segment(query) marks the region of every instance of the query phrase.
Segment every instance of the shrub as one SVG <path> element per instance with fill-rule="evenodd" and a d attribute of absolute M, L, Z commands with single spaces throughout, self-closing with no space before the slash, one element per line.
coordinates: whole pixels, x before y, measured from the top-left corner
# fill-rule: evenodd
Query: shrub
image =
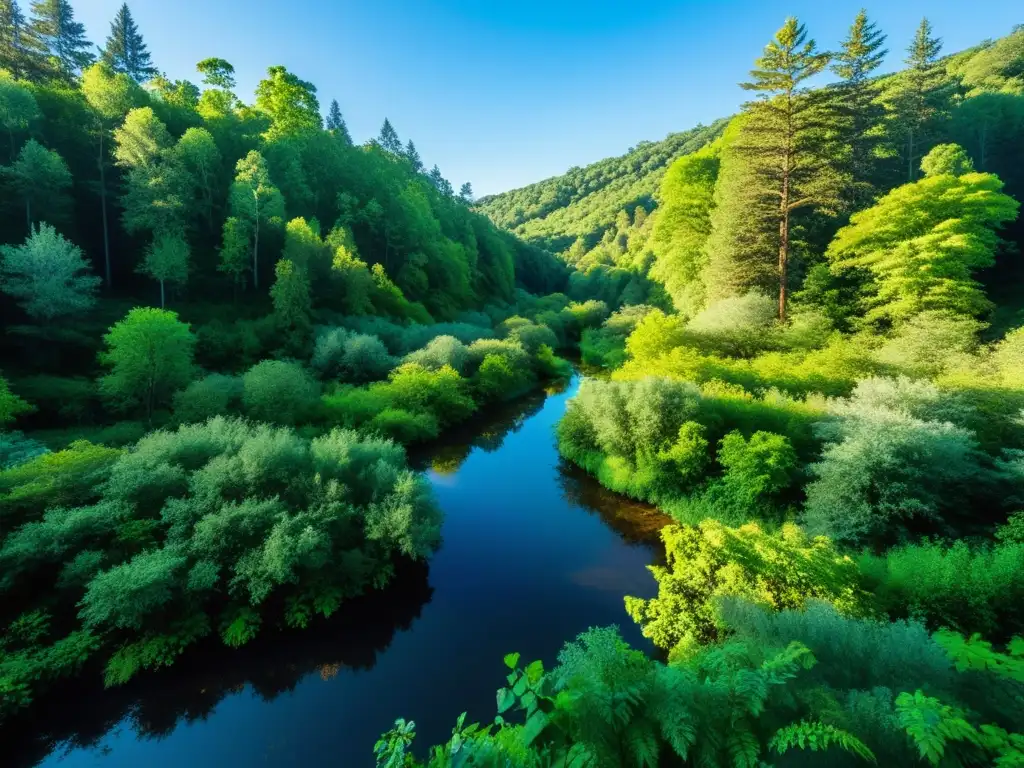
<path fill-rule="evenodd" d="M 468 360 L 467 373 L 471 374 L 476 372 L 485 358 L 489 355 L 496 355 L 507 359 L 510 365 L 515 369 L 528 369 L 530 365 L 530 357 L 522 345 L 515 341 L 491 339 L 484 339 L 473 342 L 468 348 Z"/>
<path fill-rule="evenodd" d="M 38 456 L 48 453 L 49 449 L 41 443 L 35 440 L 27 438 L 20 432 L 0 432 L 0 470 L 10 469 L 25 463 Z"/>
<path fill-rule="evenodd" d="M 876 359 L 882 364 L 902 373 L 915 377 L 932 377 L 960 363 L 978 348 L 977 334 L 986 326 L 971 317 L 936 311 L 925 311 L 914 316 L 899 326 L 893 335 L 876 353 Z"/>
<path fill-rule="evenodd" d="M 706 520 L 698 526 L 667 526 L 660 532 L 666 549 L 666 565 L 648 566 L 659 585 L 658 596 L 649 600 L 626 597 L 626 610 L 642 628 L 643 634 L 678 658 L 690 655 L 700 646 L 721 638 L 724 628 L 716 600 L 725 596 L 741 597 L 776 610 L 803 607 L 808 599 L 827 600 L 843 613 L 857 615 L 865 610 L 865 596 L 859 588 L 857 565 L 848 557 L 839 555 L 829 540 L 823 537 L 810 538 L 797 526 L 786 523 L 778 533 L 767 533 L 754 523 L 731 529 L 715 520 Z"/>
<path fill-rule="evenodd" d="M 467 392 L 466 383 L 455 370 L 447 366 L 435 371 L 430 371 L 417 364 L 406 363 L 393 370 L 387 383 L 373 386 L 386 394 L 392 406 L 415 412 L 431 413 L 442 427 L 462 421 L 476 409 L 476 405 Z"/>
<path fill-rule="evenodd" d="M 687 337 L 703 350 L 736 356 L 750 356 L 767 345 L 770 331 L 774 327 L 778 310 L 775 300 L 765 295 L 753 291 L 745 295 L 723 299 L 711 305 L 696 315 L 686 327 Z"/>
<path fill-rule="evenodd" d="M 217 415 L 226 415 L 240 408 L 243 388 L 242 381 L 239 377 L 217 374 L 212 374 L 190 384 L 187 388 L 175 394 L 173 404 L 175 418 L 181 423 L 200 422 Z"/>
<path fill-rule="evenodd" d="M 426 346 L 405 356 L 403 362 L 417 364 L 430 370 L 437 370 L 445 366 L 449 366 L 460 374 L 464 373 L 468 362 L 469 354 L 466 345 L 454 337 L 445 335 L 433 338 Z"/>
<path fill-rule="evenodd" d="M 324 395 L 321 401 L 321 408 L 328 424 L 353 428 L 357 428 L 388 407 L 391 401 L 386 388 L 380 387 L 369 389 L 345 385 L 338 388 L 330 394 Z"/>
<path fill-rule="evenodd" d="M 645 315 L 626 340 L 626 351 L 631 358 L 639 362 L 652 360 L 684 344 L 686 339 L 685 323 L 679 316 L 666 314 L 660 310 L 654 310 Z"/>
<path fill-rule="evenodd" d="M 405 444 L 420 442 L 436 438 L 439 432 L 439 427 L 435 418 L 430 413 L 415 413 L 395 408 L 386 408 L 375 415 L 367 424 L 368 429 L 383 436 Z"/>
<path fill-rule="evenodd" d="M 992 546 L 970 546 L 966 541 L 957 541 L 950 546 L 935 542 L 903 545 L 880 555 L 865 553 L 859 560 L 865 586 L 876 594 L 880 608 L 894 619 L 909 617 L 924 621 L 933 629 L 950 628 L 969 635 L 977 632 L 997 640 L 1006 640 L 1012 635 L 1024 632 L 1024 542 L 1004 541 Z"/>
<path fill-rule="evenodd" d="M 374 335 L 354 333 L 343 328 L 332 328 L 320 334 L 317 339 L 311 363 L 312 368 L 323 378 L 339 378 L 350 383 L 361 383 L 380 380 L 386 377 L 394 362 L 383 342 Z"/>
<path fill-rule="evenodd" d="M 309 414 L 319 395 L 317 384 L 301 366 L 296 363 L 273 360 L 268 360 L 257 364 L 242 376 L 242 401 L 246 414 L 257 420 L 288 425 L 295 423 Z"/>
<path fill-rule="evenodd" d="M 516 368 L 508 357 L 495 354 L 488 354 L 483 360 L 473 378 L 474 389 L 484 401 L 492 402 L 510 399 L 524 392 L 533 382 L 533 378 L 529 369 Z"/>
<path fill-rule="evenodd" d="M 784 491 L 792 482 L 797 466 L 797 456 L 786 436 L 762 431 L 755 432 L 748 441 L 740 432 L 733 430 L 721 440 L 717 460 L 725 469 L 723 481 L 729 492 L 742 502 L 751 504 Z"/>

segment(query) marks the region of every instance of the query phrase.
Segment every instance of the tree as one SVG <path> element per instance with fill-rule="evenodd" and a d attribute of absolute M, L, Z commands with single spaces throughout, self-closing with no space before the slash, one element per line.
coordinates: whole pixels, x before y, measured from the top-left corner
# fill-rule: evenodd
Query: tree
<path fill-rule="evenodd" d="M 10 390 L 8 381 L 0 375 L 0 429 L 4 429 L 10 423 L 17 419 L 19 415 L 33 411 L 34 407 Z M 1 463 L 0 469 L 5 468 Z"/>
<path fill-rule="evenodd" d="M 284 200 L 279 190 L 272 182 L 263 156 L 254 150 L 237 162 L 235 179 L 231 187 L 229 202 L 231 214 L 245 229 L 247 241 L 251 244 L 253 284 L 258 289 L 259 250 L 260 224 L 276 220 L 280 221 L 284 215 Z"/>
<path fill-rule="evenodd" d="M 850 224 L 839 231 L 828 250 L 832 268 L 837 274 L 854 267 L 865 268 L 874 276 L 874 294 L 866 319 L 903 320 L 925 310 L 943 310 L 961 314 L 980 315 L 991 306 L 973 275 L 976 270 L 992 265 L 999 242 L 997 228 L 1017 217 L 1019 203 L 1001 191 L 1004 184 L 994 175 L 968 172 L 958 176 L 941 171 L 965 169 L 963 156 L 947 144 L 936 148 L 922 163 L 934 173 L 917 182 L 903 185 L 880 199 L 873 207 L 853 215 Z"/>
<path fill-rule="evenodd" d="M 31 91 L 21 83 L 17 82 L 0 72 L 0 121 L 9 136 L 9 159 L 12 163 L 16 155 L 16 143 L 15 136 L 27 130 L 33 121 L 39 118 L 41 114 L 35 98 Z"/>
<path fill-rule="evenodd" d="M 664 285 L 677 311 L 689 316 L 696 314 L 704 305 L 706 294 L 704 272 L 707 262 L 706 244 L 711 231 L 711 215 L 714 205 L 714 190 L 720 167 L 720 147 L 714 146 L 679 158 L 668 168 L 661 185 L 661 199 L 653 225 L 652 242 L 656 259 L 649 275 Z"/>
<path fill-rule="evenodd" d="M 39 79 L 45 68 L 43 57 L 46 48 L 26 20 L 17 0 L 0 0 L 0 68 L 9 71 L 16 79 Z"/>
<path fill-rule="evenodd" d="M 328 117 L 326 123 L 326 129 L 346 145 L 352 145 L 352 140 L 340 110 L 337 100 L 333 99 L 330 105 Z"/>
<path fill-rule="evenodd" d="M 860 10 L 833 61 L 832 71 L 843 80 L 837 88 L 835 110 L 840 120 L 840 144 L 847 147 L 848 198 L 854 209 L 859 209 L 874 197 L 874 188 L 870 181 L 876 149 L 880 143 L 878 127 L 883 123 L 884 110 L 877 102 L 878 88 L 870 79 L 873 72 L 880 66 L 888 52 L 884 47 L 886 37 L 867 16 L 866 11 Z"/>
<path fill-rule="evenodd" d="M 280 259 L 275 268 L 275 282 L 270 291 L 277 323 L 287 335 L 293 351 L 303 351 L 308 344 L 312 330 L 310 319 L 311 307 L 310 282 L 306 271 L 288 259 Z"/>
<path fill-rule="evenodd" d="M 77 74 L 95 61 L 95 57 L 91 52 L 92 44 L 86 39 L 84 25 L 75 21 L 73 8 L 67 0 L 34 0 L 31 9 L 33 18 L 31 24 L 32 31 L 44 44 L 59 75 L 66 80 L 72 80 Z"/>
<path fill-rule="evenodd" d="M 101 202 L 101 216 L 103 229 L 104 247 L 105 279 L 108 288 L 112 285 L 107 198 L 107 155 L 106 140 L 112 126 L 122 121 L 126 115 L 143 97 L 137 84 L 123 73 L 116 73 L 104 62 L 99 62 L 82 73 L 82 91 L 96 118 L 97 153 L 97 164 L 99 175 L 98 189 Z"/>
<path fill-rule="evenodd" d="M 213 227 L 214 190 L 222 172 L 222 156 L 213 136 L 206 128 L 193 127 L 186 130 L 176 143 L 173 151 L 177 162 L 186 176 L 187 185 L 191 191 L 185 204 L 187 209 L 198 210 L 210 231 Z"/>
<path fill-rule="evenodd" d="M 917 178 L 918 163 L 927 146 L 934 121 L 947 111 L 951 91 L 936 60 L 942 48 L 941 39 L 932 36 L 932 27 L 927 18 L 923 18 L 907 51 L 908 55 L 905 62 L 909 68 L 898 78 L 895 86 L 885 99 L 893 113 L 894 128 L 897 134 L 902 136 L 902 153 L 906 162 L 907 182 L 913 181 Z"/>
<path fill-rule="evenodd" d="M 459 196 L 459 200 L 467 204 L 471 204 L 473 201 L 473 192 L 471 182 L 466 182 L 460 187 Z"/>
<path fill-rule="evenodd" d="M 30 317 L 47 322 L 59 317 L 80 313 L 92 307 L 100 280 L 91 274 L 91 269 L 80 248 L 68 241 L 50 225 L 44 223 L 39 225 L 20 246 L 1 246 L 2 263 L 0 288 L 19 303 Z"/>
<path fill-rule="evenodd" d="M 45 219 L 53 223 L 58 223 L 65 218 L 70 201 L 69 192 L 72 182 L 72 176 L 63 158 L 54 150 L 48 150 L 31 138 L 22 148 L 17 159 L 8 172 L 16 190 L 24 201 L 27 227 L 30 234 L 35 219 Z"/>
<path fill-rule="evenodd" d="M 236 287 L 243 286 L 245 274 L 249 270 L 251 262 L 251 239 L 248 226 L 243 220 L 235 217 L 228 217 L 223 224 L 222 233 L 222 243 L 219 254 L 220 262 L 218 266 L 218 270 L 231 276 Z"/>
<path fill-rule="evenodd" d="M 138 271 L 148 275 L 160 283 L 161 308 L 165 308 L 165 282 L 181 285 L 187 282 L 190 252 L 187 240 L 179 234 L 164 233 L 158 235 L 146 250 L 145 258 Z"/>
<path fill-rule="evenodd" d="M 791 242 L 790 219 L 793 211 L 810 206 L 827 209 L 835 204 L 838 184 L 823 148 L 828 115 L 823 92 L 808 91 L 802 84 L 826 68 L 830 54 L 818 52 L 814 41 L 808 39 L 805 27 L 791 16 L 768 45 L 751 72 L 752 80 L 741 84 L 744 89 L 761 93 L 760 99 L 745 105 L 748 119 L 744 121 L 733 148 L 740 162 L 748 164 L 757 178 L 759 193 L 777 202 L 772 219 L 777 225 L 777 264 L 779 319 L 784 321 L 786 317 Z"/>
<path fill-rule="evenodd" d="M 122 198 L 123 220 L 126 231 L 133 233 L 145 231 L 154 234 L 180 231 L 183 226 L 184 199 L 187 193 L 186 176 L 172 151 L 172 139 L 166 127 L 149 106 L 130 110 L 121 127 L 113 130 L 115 163 L 127 171 Z"/>
<path fill-rule="evenodd" d="M 256 108 L 266 114 L 272 123 L 266 134 L 267 139 L 272 139 L 322 128 L 322 120 L 315 86 L 308 82 L 301 80 L 282 66 L 273 66 L 267 69 L 268 77 L 259 82 L 256 89 Z"/>
<path fill-rule="evenodd" d="M 384 151 L 397 155 L 402 154 L 402 144 L 397 133 L 387 117 L 384 122 L 380 131 L 377 142 Z"/>
<path fill-rule="evenodd" d="M 424 169 L 423 162 L 413 141 L 410 139 L 407 143 L 405 149 L 404 154 L 410 165 L 415 173 L 421 173 Z"/>
<path fill-rule="evenodd" d="M 233 65 L 221 58 L 211 57 L 198 62 L 196 66 L 197 71 L 204 75 L 203 83 L 213 88 L 230 91 L 235 87 L 236 83 L 234 75 L 235 71 Z"/>
<path fill-rule="evenodd" d="M 107 62 L 115 72 L 126 74 L 138 83 L 148 80 L 157 74 L 157 70 L 152 64 L 150 54 L 126 3 L 124 3 L 118 11 L 111 23 L 111 30 L 101 54 L 103 60 Z"/>
<path fill-rule="evenodd" d="M 193 354 L 195 339 L 188 324 L 181 322 L 175 312 L 147 307 L 132 309 L 125 318 L 114 325 L 104 337 L 106 348 L 100 355 L 100 361 L 112 370 L 99 381 L 100 392 L 122 409 L 141 406 L 150 422 L 155 407 L 169 403 L 173 393 L 187 385 L 193 378 Z"/>
<path fill-rule="evenodd" d="M 450 198 L 453 194 L 453 189 L 451 183 L 443 177 L 436 163 L 429 173 L 428 177 L 440 194 Z"/>
<path fill-rule="evenodd" d="M 926 177 L 931 177 L 946 174 L 958 177 L 974 172 L 974 164 L 963 148 L 956 144 L 942 144 L 934 147 L 922 160 L 921 169 Z"/>

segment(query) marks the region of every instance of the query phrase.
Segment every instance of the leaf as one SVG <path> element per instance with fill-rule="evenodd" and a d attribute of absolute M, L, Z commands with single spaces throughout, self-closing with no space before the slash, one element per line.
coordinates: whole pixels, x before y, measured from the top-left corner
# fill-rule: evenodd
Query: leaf
<path fill-rule="evenodd" d="M 535 693 L 531 691 L 527 691 L 523 696 L 521 701 L 521 705 L 526 711 L 528 716 L 536 709 L 537 703 L 537 697 Z"/>
<path fill-rule="evenodd" d="M 526 676 L 520 676 L 513 686 L 512 691 L 516 696 L 523 696 L 528 689 L 528 681 Z"/>
<path fill-rule="evenodd" d="M 520 653 L 511 653 L 504 656 L 504 662 L 507 667 L 512 670 L 515 670 L 518 664 L 520 657 Z"/>
<path fill-rule="evenodd" d="M 499 714 L 505 712 L 514 705 L 516 698 L 514 694 L 507 688 L 504 687 L 497 690 L 497 710 Z"/>
<path fill-rule="evenodd" d="M 537 660 L 527 665 L 525 672 L 531 684 L 534 684 L 540 680 L 544 673 L 543 661 Z"/>
<path fill-rule="evenodd" d="M 538 710 L 533 713 L 527 720 L 524 726 L 523 735 L 524 743 L 529 746 L 542 732 L 549 722 L 546 714 Z"/>

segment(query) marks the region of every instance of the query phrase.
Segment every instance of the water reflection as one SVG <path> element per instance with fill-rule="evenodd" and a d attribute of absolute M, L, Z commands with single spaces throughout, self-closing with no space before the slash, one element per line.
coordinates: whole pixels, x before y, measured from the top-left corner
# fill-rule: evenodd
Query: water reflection
<path fill-rule="evenodd" d="M 673 523 L 672 519 L 652 506 L 616 494 L 599 485 L 595 480 L 578 467 L 562 459 L 559 465 L 559 482 L 565 501 L 600 517 L 603 522 L 614 529 L 620 536 L 631 543 L 646 544 L 654 548 L 659 537 L 659 532 L 664 526 Z"/>
<path fill-rule="evenodd" d="M 0 732 L 0 751 L 4 766 L 32 766 L 52 752 L 67 752 L 79 748 L 95 748 L 107 734 L 118 727 L 131 729 L 137 739 L 158 740 L 170 736 L 181 724 L 207 720 L 222 700 L 249 687 L 256 698 L 267 703 L 295 689 L 302 679 L 315 675 L 327 682 L 344 670 L 371 670 L 399 631 L 409 629 L 433 596 L 426 565 L 405 562 L 397 570 L 396 577 L 386 589 L 348 602 L 331 619 L 321 619 L 305 630 L 266 631 L 240 649 L 229 649 L 214 636 L 188 651 L 171 669 L 144 674 L 126 686 L 105 690 L 96 682 L 103 678 L 100 669 L 86 670 L 79 679 L 54 692 L 26 717 L 8 722 Z"/>

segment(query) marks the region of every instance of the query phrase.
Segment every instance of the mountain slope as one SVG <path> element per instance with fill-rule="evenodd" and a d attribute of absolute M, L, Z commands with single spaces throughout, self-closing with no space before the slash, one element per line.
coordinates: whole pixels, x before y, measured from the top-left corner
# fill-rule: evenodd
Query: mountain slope
<path fill-rule="evenodd" d="M 667 167 L 679 157 L 696 151 L 720 135 L 729 119 L 721 119 L 709 126 L 698 126 L 687 131 L 672 134 L 658 142 L 643 141 L 623 156 L 605 159 L 584 168 L 574 167 L 562 176 L 554 177 L 511 191 L 483 198 L 477 203 L 477 210 L 487 215 L 498 225 L 533 243 L 554 251 L 564 250 L 578 237 L 584 237 L 591 246 L 622 210 L 630 210 L 640 204 L 649 210 L 654 207 L 654 198 Z"/>

